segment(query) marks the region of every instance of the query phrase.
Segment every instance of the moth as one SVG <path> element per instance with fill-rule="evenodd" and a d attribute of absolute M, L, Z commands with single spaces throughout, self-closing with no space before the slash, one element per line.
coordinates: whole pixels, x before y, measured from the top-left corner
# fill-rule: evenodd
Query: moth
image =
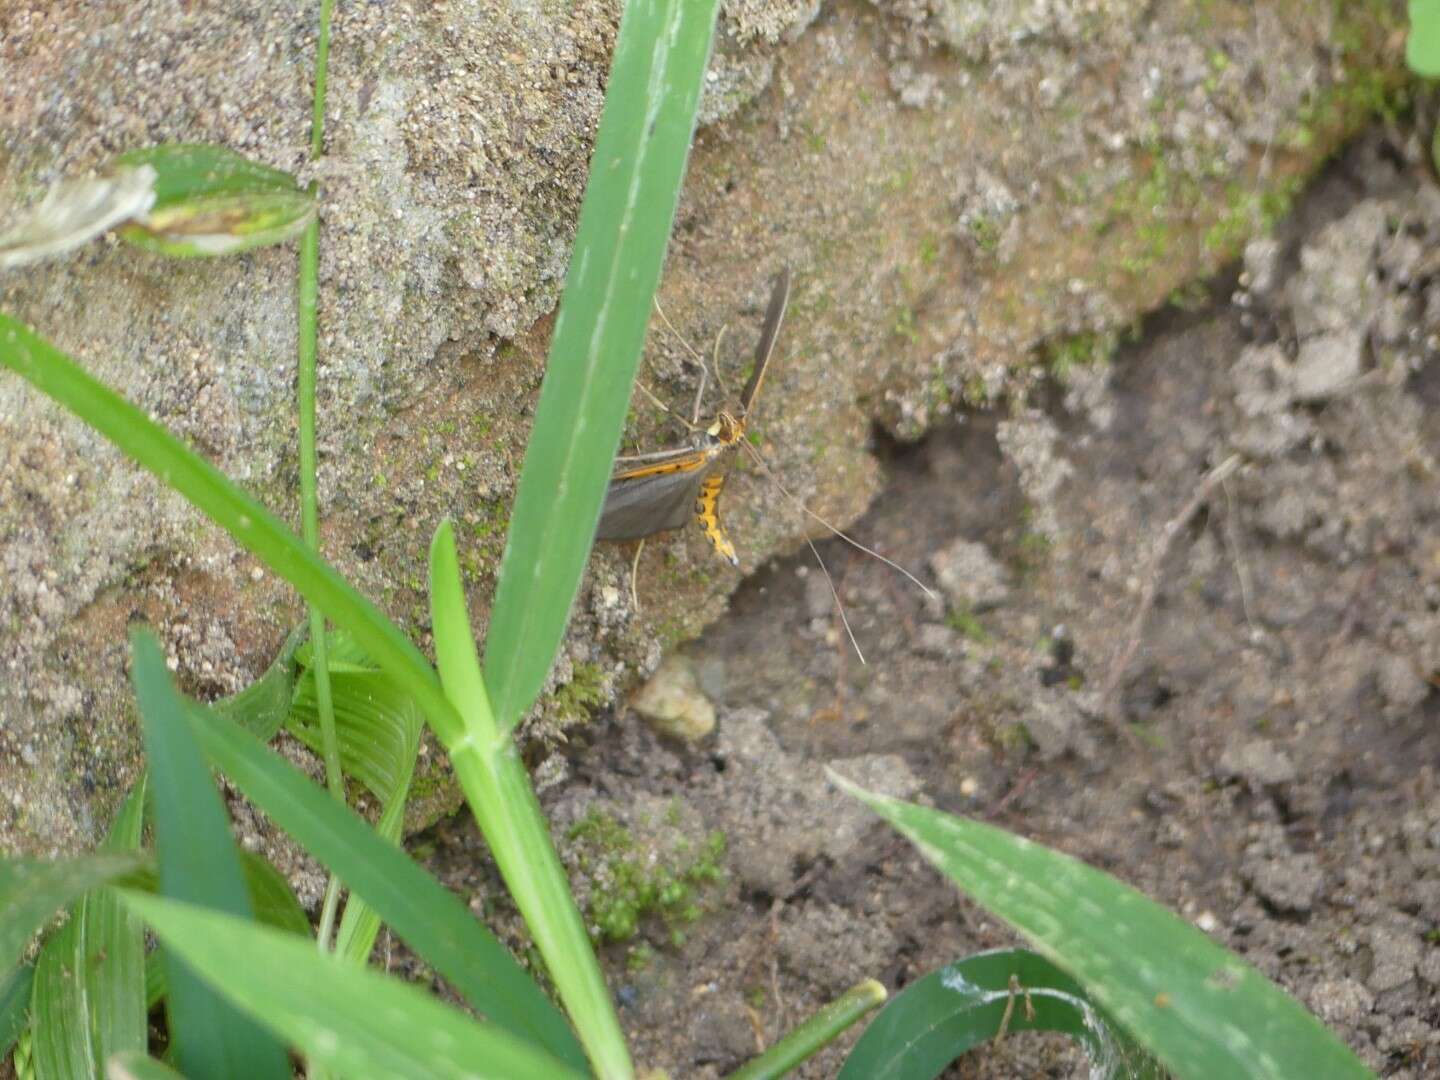
<path fill-rule="evenodd" d="M 639 539 L 684 526 L 693 516 L 718 554 L 734 565 L 739 565 L 736 550 L 720 523 L 719 502 L 729 464 L 744 436 L 748 419 L 772 358 L 789 299 L 791 277 L 787 268 L 779 274 L 773 287 L 755 353 L 754 368 L 740 396 L 737 411 L 720 410 L 710 423 L 699 429 L 688 446 L 641 455 L 626 462 L 611 477 L 598 528 L 597 539 L 621 541 Z"/>

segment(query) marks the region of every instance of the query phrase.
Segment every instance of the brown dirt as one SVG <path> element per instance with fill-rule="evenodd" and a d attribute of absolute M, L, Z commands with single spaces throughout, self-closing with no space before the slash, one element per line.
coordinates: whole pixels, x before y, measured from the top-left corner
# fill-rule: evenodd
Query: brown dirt
<path fill-rule="evenodd" d="M 821 765 L 844 760 L 878 786 L 1005 826 L 1110 871 L 1200 925 L 1295 994 L 1385 1077 L 1440 1075 L 1437 993 L 1440 977 L 1440 801 L 1434 770 L 1440 747 L 1440 569 L 1436 331 L 1440 326 L 1440 199 L 1432 179 L 1380 133 L 1359 143 L 1312 188 L 1271 248 L 1251 246 L 1245 270 L 1211 283 L 1205 302 L 1156 314 L 1108 365 L 1074 370 L 1001 415 L 966 414 L 918 444 L 885 446 L 889 485 L 855 534 L 948 590 L 944 604 L 929 601 L 896 574 L 832 539 L 820 545 L 868 663 L 862 666 L 844 640 L 824 583 L 807 552 L 764 566 L 735 594 L 730 615 L 685 651 L 720 715 L 717 733 L 694 748 L 662 742 L 631 714 L 606 719 L 568 750 L 573 776 L 546 796 L 560 829 L 598 809 L 660 848 L 722 828 L 728 836 L 727 875 L 678 944 L 663 919 L 646 919 L 639 935 L 654 955 L 627 971 L 635 941 L 607 957 L 638 1061 L 687 1077 L 720 1075 L 857 980 L 873 975 L 893 989 L 947 961 L 1015 938 L 823 783 Z M 962 1076 L 1082 1076 L 1086 1065 L 1063 1041 L 1014 1037 L 952 1070 Z M 1134 651 L 1131 639 L 1157 536 L 1192 500 L 1210 469 L 1237 451 L 1245 464 L 1178 523 Z M 428 834 L 435 864 L 463 889 L 475 889 L 477 839 L 458 819 Z M 1358 353 L 1304 350 L 1358 328 Z M 833 1076 L 840 1051 L 813 1062 L 801 1075 Z M 1104 691 L 1128 653 L 1111 702 Z"/>

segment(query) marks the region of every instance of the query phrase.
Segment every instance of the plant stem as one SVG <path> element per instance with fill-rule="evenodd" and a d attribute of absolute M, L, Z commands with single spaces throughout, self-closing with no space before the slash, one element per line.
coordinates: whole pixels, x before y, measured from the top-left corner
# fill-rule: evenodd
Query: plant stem
<path fill-rule="evenodd" d="M 318 328 L 317 305 L 318 301 L 319 211 L 302 236 L 297 284 L 299 441 L 302 535 L 307 547 L 319 554 L 316 425 L 316 375 Z M 323 614 L 313 603 L 309 605 L 310 637 L 327 786 L 337 800 L 344 803 L 344 790 L 328 665 L 328 651 Z M 323 152 L 324 120 L 332 0 L 321 0 L 317 49 L 310 157 L 317 160 Z M 327 884 L 317 937 L 322 952 L 330 949 L 341 884 L 333 875 Z M 318 195 L 318 187 L 312 182 L 311 190 Z"/>

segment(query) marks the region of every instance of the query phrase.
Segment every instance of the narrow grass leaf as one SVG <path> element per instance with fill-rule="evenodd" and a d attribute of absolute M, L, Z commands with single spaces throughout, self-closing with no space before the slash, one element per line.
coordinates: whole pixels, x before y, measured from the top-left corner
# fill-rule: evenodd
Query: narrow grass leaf
<path fill-rule="evenodd" d="M 36 1077 L 103 1079 L 103 1063 L 111 1053 L 145 1049 L 147 1036 L 144 985 L 144 927 L 108 888 L 88 891 L 72 908 L 68 924 L 44 944 L 37 965 L 31 1027 L 31 1057 Z M 143 778 L 131 791 L 113 823 L 100 851 L 114 853 L 138 852 L 141 840 L 146 785 Z"/>
<path fill-rule="evenodd" d="M 132 676 L 142 721 L 153 798 L 155 838 L 160 865 L 160 887 L 164 895 L 201 904 L 250 920 L 253 913 L 227 816 L 187 719 L 187 708 L 171 683 L 163 654 L 153 635 L 140 630 L 132 634 L 133 667 Z M 166 950 L 167 1009 L 170 1037 L 181 1069 L 191 1077 L 289 1077 L 289 1067 L 282 1047 L 250 1020 L 234 1011 L 212 986 Z"/>
<path fill-rule="evenodd" d="M 1041 954 L 1074 976 L 1092 999 L 1180 1078 L 1239 1076 L 1280 1079 L 1299 1076 L 1340 1078 L 1372 1076 L 1351 1051 L 1295 1000 L 1239 958 L 1212 942 L 1206 935 L 1125 884 L 1070 857 L 987 825 L 864 791 L 831 770 L 831 780 L 866 804 L 914 843 L 923 855 L 983 906 L 1015 927 Z"/>
<path fill-rule="evenodd" d="M 512 515 L 487 642 L 484 669 L 500 729 L 511 729 L 540 693 L 559 647 L 592 541 L 621 432 L 687 161 L 719 0 L 632 0 L 625 4 L 568 274 Z"/>
<path fill-rule="evenodd" d="M 1410 27 L 1406 43 L 1406 61 L 1411 70 L 1425 78 L 1440 78 L 1440 0 L 1409 0 L 1408 9 Z"/>
<path fill-rule="evenodd" d="M 508 887 L 537 946 L 597 1074 L 605 1078 L 633 1076 L 633 1068 L 610 995 L 526 771 L 509 731 L 497 729 L 470 629 L 452 523 L 445 520 L 435 532 L 430 551 L 431 612 L 437 662 L 444 687 L 462 717 L 467 735 L 449 746 L 452 767 Z"/>
<path fill-rule="evenodd" d="M 283 874 L 258 852 L 240 851 L 241 866 L 249 899 L 255 918 L 259 923 L 306 938 L 312 937 L 312 928 L 308 917 Z"/>
<path fill-rule="evenodd" d="M 313 1060 L 354 1080 L 434 1077 L 557 1080 L 582 1075 L 496 1026 L 479 1023 L 405 983 L 352 966 L 291 936 L 207 909 L 127 891 L 125 898 L 150 924 L 166 948 L 175 950 L 230 1000 Z"/>
<path fill-rule="evenodd" d="M 275 658 L 261 677 L 230 697 L 220 699 L 203 706 L 212 712 L 240 724 L 263 741 L 267 741 L 279 731 L 288 718 L 298 672 L 295 656 L 309 632 L 305 623 L 293 628 Z"/>
<path fill-rule="evenodd" d="M 199 144 L 168 144 L 131 151 L 117 156 L 116 163 L 121 170 L 144 168 L 153 169 L 155 200 L 149 211 L 118 230 L 122 238 L 138 246 L 172 256 L 184 257 L 228 255 L 261 246 L 285 242 L 302 233 L 316 214 L 316 198 L 289 173 L 254 162 L 224 147 Z"/>
<path fill-rule="evenodd" d="M 282 874 L 260 854 L 241 850 L 240 854 L 242 869 L 256 920 L 265 925 L 307 938 L 312 937 L 312 928 L 308 917 Z M 146 957 L 144 976 L 146 1011 L 154 1008 L 165 996 L 167 986 L 163 954 L 156 950 Z M 130 887 L 141 888 L 139 883 Z"/>
<path fill-rule="evenodd" d="M 348 898 L 336 937 L 335 952 L 352 963 L 363 964 L 369 959 L 381 925 L 380 914 L 361 897 L 353 893 Z M 374 830 L 378 837 L 399 847 L 401 843 L 405 812 L 404 795 L 388 801 Z"/>
<path fill-rule="evenodd" d="M 401 842 L 407 800 L 420 746 L 422 717 L 411 698 L 392 677 L 372 666 L 350 636 L 342 630 L 327 635 L 327 659 L 337 740 L 343 772 L 360 780 L 380 802 L 383 809 L 375 829 L 379 836 L 397 845 Z M 296 655 L 305 669 L 297 687 L 287 728 L 317 754 L 322 753 L 322 732 L 312 649 L 304 648 Z M 356 962 L 364 962 L 370 954 L 380 926 L 380 916 L 363 899 L 353 895 L 347 903 L 336 940 L 336 952 Z"/>
<path fill-rule="evenodd" d="M 97 1047 L 87 1024 L 81 970 L 76 963 L 76 957 L 85 954 L 81 920 L 73 917 L 45 942 L 38 959 L 32 996 L 31 1059 L 36 1080 L 101 1080 L 102 1059 L 96 1056 Z"/>
<path fill-rule="evenodd" d="M 393 676 L 369 664 L 346 633 L 329 634 L 329 668 L 337 737 L 343 771 L 363 783 L 377 799 L 386 805 L 398 795 L 402 800 L 413 772 L 421 733 L 422 717 L 413 699 Z M 309 665 L 310 650 L 304 649 L 298 654 L 305 666 L 296 687 L 286 728 L 317 754 L 321 753 L 321 729 L 314 671 Z"/>
<path fill-rule="evenodd" d="M 0 971 L 15 967 L 28 941 L 58 912 L 90 890 L 138 874 L 148 863 L 141 855 L 112 853 L 92 855 L 59 862 L 24 859 L 0 859 Z"/>
<path fill-rule="evenodd" d="M 730 1075 L 729 1080 L 777 1080 L 832 1042 L 869 1012 L 885 1001 L 887 995 L 883 986 L 875 980 L 866 980 L 814 1014 L 802 1024 L 760 1055 Z"/>
<path fill-rule="evenodd" d="M 4 1060 L 22 1032 L 29 1025 L 29 1012 L 34 975 L 34 965 L 26 964 L 10 970 L 0 981 L 0 1061 Z"/>
<path fill-rule="evenodd" d="M 958 1057 L 976 1047 L 1022 1030 L 1049 1031 L 1067 1034 L 1084 1045 L 1092 1063 L 1091 1076 L 1098 1080 L 1160 1080 L 1161 1071 L 1129 1042 L 1128 1035 L 1106 1023 L 1077 982 L 1046 959 L 1028 950 L 998 950 L 970 956 L 930 973 L 904 987 L 870 1023 L 849 1054 L 837 1080 L 932 1080 Z"/>
<path fill-rule="evenodd" d="M 144 930 L 138 919 L 122 906 L 111 889 L 88 892 L 79 904 L 78 915 L 82 927 L 83 951 L 75 955 L 83 981 L 90 1029 L 102 1061 L 113 1053 L 145 1049 L 147 1037 L 144 985 Z M 120 808 L 101 850 L 115 852 L 138 852 L 141 846 L 146 784 L 143 775 Z"/>
<path fill-rule="evenodd" d="M 530 1040 L 562 1061 L 583 1067 L 585 1057 L 563 1017 L 508 952 L 454 895 L 412 862 L 398 847 L 377 837 L 363 820 L 237 726 L 212 719 L 205 723 L 192 715 L 193 730 L 206 755 L 252 802 L 348 884 L 353 894 L 365 899 L 409 946 L 457 989 L 474 1008 L 521 1037 Z"/>
<path fill-rule="evenodd" d="M 324 612 L 333 623 L 348 630 L 376 664 L 399 680 L 413 696 L 442 739 L 458 732 L 458 721 L 429 663 L 393 623 L 271 514 L 144 413 L 86 374 L 77 364 L 17 320 L 0 313 L 0 366 L 9 368 L 82 419 L 186 499 Z"/>

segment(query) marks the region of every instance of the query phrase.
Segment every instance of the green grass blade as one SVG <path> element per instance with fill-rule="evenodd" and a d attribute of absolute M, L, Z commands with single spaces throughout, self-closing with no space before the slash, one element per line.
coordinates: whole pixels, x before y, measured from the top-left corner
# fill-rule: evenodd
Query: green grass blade
<path fill-rule="evenodd" d="M 353 1080 L 433 1077 L 555 1080 L 583 1076 L 497 1026 L 479 1023 L 406 984 L 348 964 L 294 937 L 197 906 L 165 900 L 131 891 L 124 898 L 152 926 L 166 948 L 175 950 L 230 1000 L 313 1060 Z"/>
<path fill-rule="evenodd" d="M 452 524 L 447 520 L 435 531 L 430 554 L 431 613 L 437 660 L 443 685 L 463 718 L 467 735 L 448 747 L 454 771 L 514 900 L 522 914 L 597 1074 L 606 1078 L 630 1077 L 634 1072 L 609 993 L 525 769 L 509 731 L 496 728 L 469 623 Z"/>
<path fill-rule="evenodd" d="M 61 862 L 21 859 L 0 859 L 0 970 L 9 970 L 16 965 L 27 943 L 55 914 L 90 890 L 137 874 L 146 867 L 148 860 L 138 854 L 97 854 Z"/>
<path fill-rule="evenodd" d="M 1409 0 L 1408 9 L 1410 27 L 1406 43 L 1406 61 L 1411 70 L 1422 77 L 1432 79 L 1440 77 L 1440 0 Z"/>
<path fill-rule="evenodd" d="M 427 661 L 401 631 L 271 514 L 144 413 L 86 374 L 78 365 L 18 321 L 0 313 L 0 365 L 9 368 L 82 419 L 182 496 L 325 612 L 333 623 L 348 630 L 374 662 L 403 683 L 442 738 L 458 733 L 458 720 Z"/>
<path fill-rule="evenodd" d="M 34 975 L 34 966 L 27 964 L 12 969 L 7 975 L 0 979 L 0 1061 L 4 1060 L 22 1032 L 29 1025 L 29 1012 Z"/>
<path fill-rule="evenodd" d="M 79 914 L 85 940 L 85 954 L 81 958 L 92 1027 L 103 1059 L 116 1052 L 145 1049 L 147 1038 L 144 983 L 144 932 L 139 920 L 120 904 L 112 890 L 107 889 L 89 892 L 80 903 Z M 125 800 L 101 850 L 117 852 L 138 852 L 141 847 L 146 781 L 143 777 Z"/>
<path fill-rule="evenodd" d="M 1346 1046 L 1290 996 L 1192 926 L 1123 883 L 1072 858 L 993 827 L 864 791 L 831 771 L 831 780 L 865 803 L 917 846 L 924 856 L 986 908 L 1015 927 L 1044 956 L 1076 978 L 1094 1001 L 1179 1077 L 1341 1078 L 1373 1076 Z"/>
<path fill-rule="evenodd" d="M 559 647 L 592 541 L 622 428 L 689 151 L 719 0 L 631 0 L 625 4 L 573 253 L 511 520 L 486 647 L 484 669 L 500 729 L 510 729 L 538 697 Z"/>
<path fill-rule="evenodd" d="M 258 853 L 240 851 L 241 862 L 248 892 L 257 922 L 311 940 L 312 930 L 309 919 L 283 875 Z M 163 955 L 158 951 L 146 958 L 144 977 L 146 1012 L 155 1007 L 164 997 L 168 989 Z"/>
<path fill-rule="evenodd" d="M 583 1068 L 584 1055 L 560 1012 L 489 931 L 476 921 L 464 905 L 394 845 L 378 838 L 364 821 L 239 727 L 192 715 L 193 730 L 207 757 L 262 811 L 347 882 L 353 896 L 361 896 L 410 947 L 446 978 L 473 1007 L 520 1037 L 528 1039 L 561 1060 Z"/>
<path fill-rule="evenodd" d="M 345 773 L 359 779 L 380 801 L 383 809 L 375 830 L 382 838 L 400 844 L 408 795 L 419 749 L 422 719 L 412 699 L 393 678 L 370 665 L 347 633 L 337 632 L 328 636 L 327 662 L 340 761 Z M 317 753 L 323 744 L 317 675 L 318 652 L 312 657 L 304 651 L 300 654 L 306 670 L 298 684 L 287 728 Z M 363 963 L 369 956 L 380 925 L 379 915 L 359 897 L 348 900 L 336 941 L 337 953 Z"/>
<path fill-rule="evenodd" d="M 258 852 L 240 851 L 241 866 L 249 899 L 257 922 L 309 939 L 312 934 L 310 921 L 284 875 Z"/>
<path fill-rule="evenodd" d="M 79 1078 L 103 1079 L 103 1063 L 112 1053 L 145 1049 L 147 1036 L 144 984 L 144 927 L 110 890 L 98 889 L 86 893 L 74 906 L 68 924 L 44 945 L 36 968 L 31 1029 L 32 1059 L 36 1077 Z M 142 781 L 129 793 L 100 850 L 111 853 L 134 853 L 140 848 L 146 782 Z"/>
<path fill-rule="evenodd" d="M 253 914 L 238 854 L 231 835 L 228 818 L 191 731 L 182 699 L 172 686 L 160 646 L 150 633 L 137 630 L 132 636 L 133 661 L 132 676 L 142 721 L 153 799 L 156 844 L 160 865 L 160 888 L 166 896 L 195 902 L 251 920 Z M 247 1018 L 239 1014 L 178 957 L 167 952 L 166 966 L 168 1031 L 182 1070 L 190 1077 L 288 1077 L 291 1073 L 282 1047 Z"/>
<path fill-rule="evenodd" d="M 102 1062 L 86 1019 L 83 980 L 77 977 L 76 957 L 83 958 L 85 951 L 81 920 L 73 917 L 46 942 L 38 958 L 32 996 L 31 1053 L 36 1080 L 103 1080 Z"/>
<path fill-rule="evenodd" d="M 1086 1046 L 1092 1065 L 1092 1076 L 1128 1080 L 1159 1080 L 1161 1073 L 1129 1043 L 1127 1034 L 1106 1023 L 1075 980 L 1038 954 L 1025 950 L 998 950 L 970 956 L 914 980 L 873 1020 L 852 1049 L 837 1080 L 932 1080 L 964 1052 L 996 1039 L 1003 1028 L 1007 1033 L 1030 1030 L 1061 1032 Z M 1011 978 L 1015 979 L 1022 992 L 1011 993 Z"/>
<path fill-rule="evenodd" d="M 352 893 L 347 902 L 336 937 L 335 952 L 352 963 L 364 964 L 370 956 L 381 925 L 380 914 L 362 898 Z M 376 836 L 397 846 L 401 844 L 405 809 L 403 796 L 391 800 L 385 807 L 375 829 Z"/>
<path fill-rule="evenodd" d="M 239 724 L 263 741 L 267 741 L 279 731 L 288 717 L 295 688 L 297 669 L 294 657 L 307 636 L 307 625 L 302 624 L 291 630 L 279 653 L 261 677 L 232 696 L 215 701 L 204 707 Z"/>
<path fill-rule="evenodd" d="M 831 1042 L 886 999 L 886 992 L 883 986 L 874 980 L 867 980 L 848 991 L 838 999 L 817 1012 L 801 1025 L 763 1053 L 730 1075 L 730 1080 L 774 1080 L 783 1076 Z"/>
<path fill-rule="evenodd" d="M 408 787 L 418 751 L 422 719 L 414 701 L 401 684 L 385 671 L 340 659 L 335 653 L 347 647 L 348 635 L 332 634 L 329 670 L 340 762 L 345 773 L 359 780 L 378 799 L 385 804 Z M 314 668 L 308 665 L 298 681 L 286 729 L 319 754 L 323 738 Z"/>
<path fill-rule="evenodd" d="M 261 246 L 286 242 L 303 232 L 316 215 L 315 193 L 302 188 L 291 174 L 252 161 L 224 147 L 204 144 L 166 144 L 126 152 L 115 159 L 121 168 L 153 168 L 155 204 L 134 223 L 121 226 L 119 232 L 124 239 L 143 248 L 178 257 L 206 257 L 233 254 Z"/>

